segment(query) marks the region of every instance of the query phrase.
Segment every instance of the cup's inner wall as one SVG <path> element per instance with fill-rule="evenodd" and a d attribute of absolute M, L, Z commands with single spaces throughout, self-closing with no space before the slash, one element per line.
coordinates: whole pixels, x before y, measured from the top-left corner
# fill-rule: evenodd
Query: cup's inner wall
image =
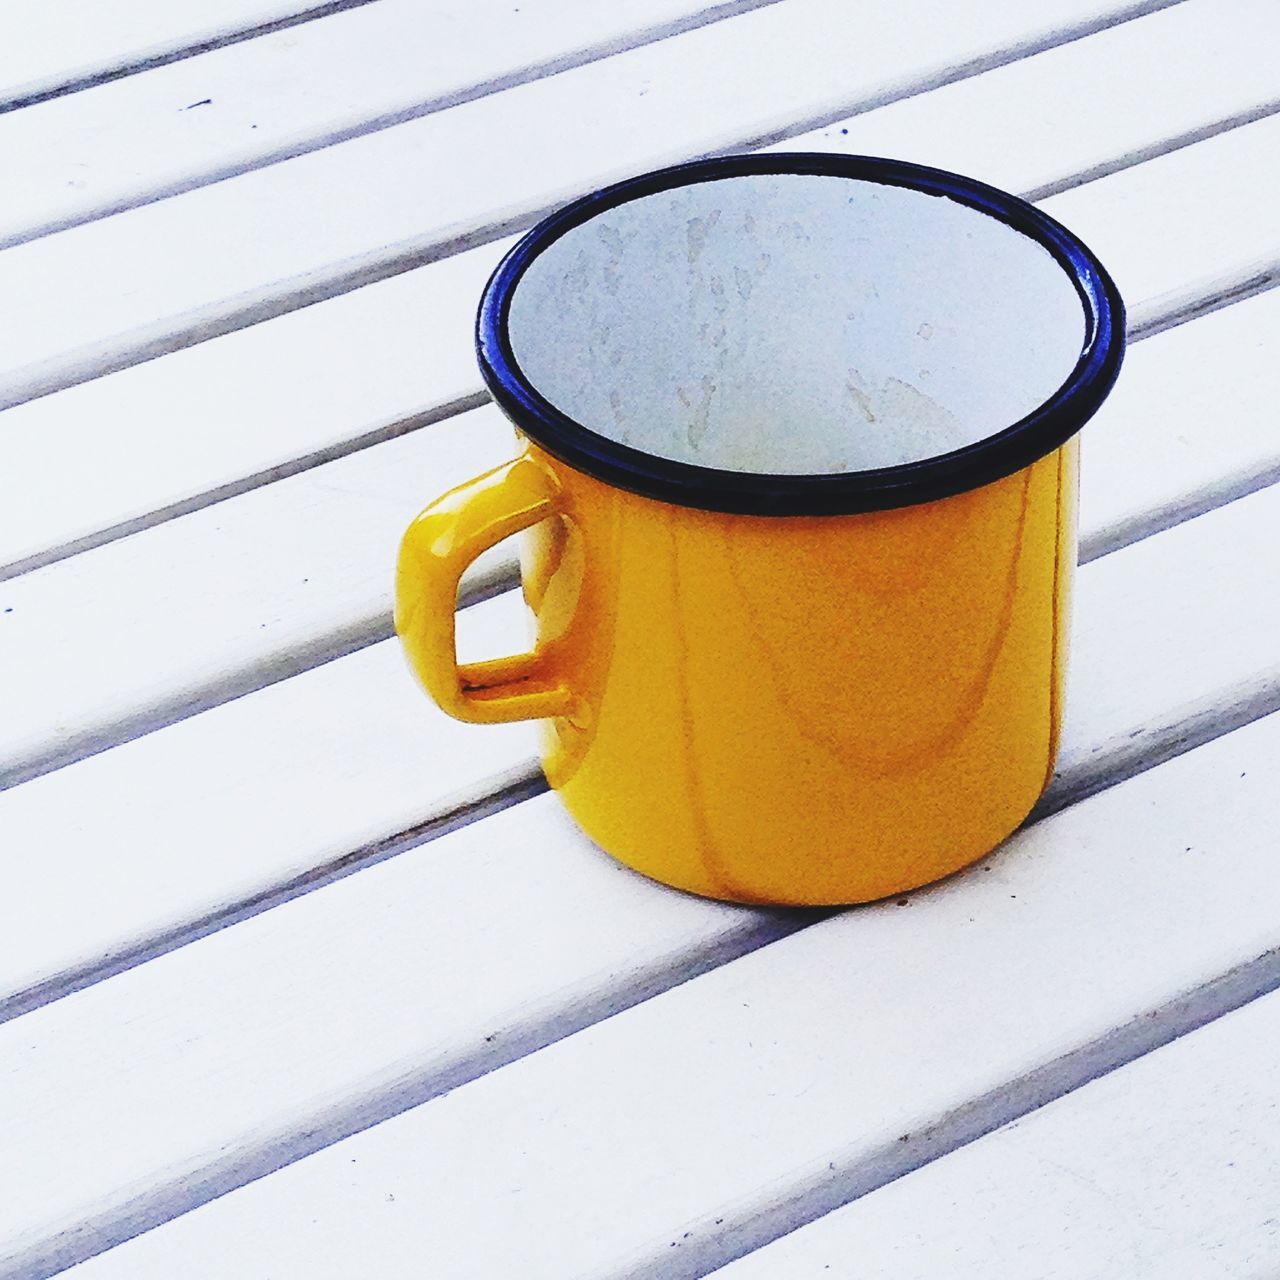
<path fill-rule="evenodd" d="M 595 433 L 653 455 L 724 470 L 770 474 L 841 473 L 895 465 L 937 456 L 995 434 L 1032 412 L 1062 385 L 1079 359 L 1086 336 L 1085 308 L 1066 269 L 1040 244 L 991 216 L 947 198 L 873 182 L 826 175 L 758 174 L 707 181 L 654 194 L 614 207 L 563 234 L 534 259 L 514 289 L 508 316 L 512 352 L 530 383 L 556 408 Z"/>

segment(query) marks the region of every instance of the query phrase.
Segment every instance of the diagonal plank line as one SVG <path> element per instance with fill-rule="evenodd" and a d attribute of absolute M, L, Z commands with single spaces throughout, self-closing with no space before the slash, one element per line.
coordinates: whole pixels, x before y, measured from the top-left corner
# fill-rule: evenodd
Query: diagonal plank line
<path fill-rule="evenodd" d="M 1154 300 L 1138 309 L 1128 318 L 1127 339 L 1131 342 L 1140 341 L 1228 306 L 1266 292 L 1280 283 L 1280 258 L 1267 257 L 1249 264 L 1231 275 L 1217 279 L 1210 286 L 1200 282 Z"/>
<path fill-rule="evenodd" d="M 1190 520 L 1280 482 L 1280 462 L 1273 462 L 1249 472 L 1228 477 L 1219 483 L 1205 486 L 1175 502 L 1142 513 L 1133 519 L 1121 521 L 1082 539 L 1079 563 L 1084 564 Z"/>
<path fill-rule="evenodd" d="M 400 1077 L 393 1086 L 378 1092 L 355 1096 L 311 1119 L 303 1129 L 292 1125 L 189 1173 L 178 1182 L 158 1186 L 135 1197 L 123 1210 L 116 1209 L 82 1220 L 50 1241 L 12 1259 L 14 1269 L 3 1272 L 0 1280 L 43 1280 L 197 1207 L 270 1174 L 343 1139 L 451 1091 L 752 952 L 787 937 L 826 916 L 792 909 L 756 912 L 709 946 L 695 945 L 667 957 L 661 965 L 629 973 L 618 986 L 591 999 L 561 1007 L 556 1016 L 540 1022 L 535 1016 L 506 1030 L 479 1051 L 469 1048 L 435 1059 Z"/>
<path fill-rule="evenodd" d="M 359 254 L 326 268 L 276 282 L 268 291 L 252 290 L 119 335 L 114 340 L 73 350 L 14 371 L 0 397 L 0 410 L 249 326 L 490 243 L 528 228 L 567 200 L 583 193 L 581 185 L 571 187 L 479 223 L 469 220 L 446 229 Z M 766 134 L 742 135 L 712 150 L 672 152 L 666 163 L 725 153 L 787 139 L 836 120 L 875 109 L 1087 37 L 1184 2 L 1180 0 L 1139 0 L 1123 9 L 1031 39 L 1015 42 L 939 75 L 915 78 L 872 95 L 854 96 L 781 124 Z"/>
<path fill-rule="evenodd" d="M 1232 114 L 1179 134 L 1175 134 L 1106 162 L 1102 162 L 1062 179 L 1045 183 L 1022 194 L 1024 199 L 1033 202 L 1046 200 L 1071 188 L 1088 184 L 1133 166 L 1211 139 L 1221 134 L 1262 120 L 1280 111 L 1280 98 L 1275 98 L 1243 111 Z"/>
<path fill-rule="evenodd" d="M 538 763 L 532 761 L 499 775 L 488 777 L 439 804 L 414 823 L 398 831 L 357 846 L 255 894 L 188 921 L 178 927 L 151 935 L 130 946 L 76 970 L 63 972 L 0 1001 L 0 1024 L 165 954 L 371 866 L 446 835 L 462 827 L 541 794 L 549 789 Z"/>
<path fill-rule="evenodd" d="M 1272 949 L 1088 1042 L 1030 1072 L 1012 1078 L 941 1117 L 925 1129 L 902 1135 L 844 1168 L 798 1180 L 768 1210 L 733 1221 L 723 1210 L 717 1211 L 717 1222 L 698 1223 L 692 1231 L 693 1244 L 676 1259 L 666 1250 L 655 1249 L 646 1259 L 629 1261 L 623 1269 L 603 1274 L 600 1280 L 696 1280 L 1044 1106 L 1089 1083 L 1280 988 L 1280 949 Z"/>
<path fill-rule="evenodd" d="M 381 608 L 374 613 L 351 618 L 342 626 L 315 636 L 309 644 L 286 644 L 233 673 L 231 679 L 220 678 L 184 689 L 180 694 L 138 708 L 127 717 L 68 732 L 43 753 L 30 755 L 21 765 L 6 767 L 0 775 L 0 792 L 112 748 L 355 653 L 394 635 L 391 613 Z M 467 571 L 460 589 L 459 606 L 464 608 L 479 604 L 518 586 L 519 566 L 513 555 Z"/>
<path fill-rule="evenodd" d="M 798 134 L 821 128 L 915 96 L 929 92 L 1101 32 L 1184 2 L 1180 0 L 1160 0 L 1151 4 L 1138 4 L 1103 18 L 1065 28 L 1052 37 L 1027 40 L 953 66 L 930 77 L 907 80 L 870 97 L 850 100 L 820 112 L 811 113 L 801 123 L 789 122 L 744 137 L 735 143 L 705 153 L 697 158 L 729 154 L 738 150 L 751 150 L 784 142 Z"/>
<path fill-rule="evenodd" d="M 63 80 L 52 80 L 42 87 L 28 89 L 0 100 L 0 115 L 196 56 L 369 4 L 374 0 L 329 0 L 296 13 L 190 43 L 176 45 L 167 51 L 121 61 L 113 66 Z"/>
<path fill-rule="evenodd" d="M 138 189 L 132 195 L 30 226 L 0 240 L 2 250 L 153 203 L 413 120 L 487 97 L 705 27 L 736 16 L 777 4 L 782 0 L 726 0 L 698 12 L 644 27 L 423 100 L 408 106 L 360 119 L 342 127 L 322 131 L 251 158 L 194 172 L 175 182 Z"/>
<path fill-rule="evenodd" d="M 1153 508 L 1083 537 L 1080 548 L 1081 565 L 1258 491 L 1280 481 L 1280 460 L 1202 487 L 1174 502 Z M 1216 282 L 1212 288 L 1194 287 L 1169 294 L 1137 309 L 1129 318 L 1128 342 L 1139 342 L 1275 288 L 1280 282 L 1280 258 L 1261 259 Z"/>
<path fill-rule="evenodd" d="M 422 409 L 417 412 L 326 447 L 309 452 L 127 520 L 100 529 L 60 545 L 0 566 L 0 582 L 46 566 L 238 496 L 455 417 L 489 403 L 491 398 L 485 389 L 478 387 L 474 391 Z"/>

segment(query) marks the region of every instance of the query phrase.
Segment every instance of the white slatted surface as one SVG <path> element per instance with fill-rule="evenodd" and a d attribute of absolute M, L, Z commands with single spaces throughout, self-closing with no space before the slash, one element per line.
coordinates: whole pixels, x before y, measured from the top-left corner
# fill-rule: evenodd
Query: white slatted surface
<path fill-rule="evenodd" d="M 0 643 L 12 670 L 27 668 L 39 654 L 45 679 L 14 681 L 8 724 L 0 730 L 0 783 L 22 779 L 389 634 L 389 572 L 399 534 L 430 492 L 439 491 L 510 455 L 510 434 L 496 410 L 487 408 L 450 419 L 0 585 L 0 596 L 14 612 Z M 1188 278 L 1210 299 L 1223 281 L 1258 258 L 1280 257 L 1280 236 L 1260 187 L 1280 199 L 1280 176 L 1257 177 L 1280 144 L 1280 116 L 1271 116 L 1045 201 L 1103 253 L 1140 323 Z M 1243 440 L 1249 455 L 1233 471 L 1274 467 L 1274 446 L 1254 431 Z M 134 621 L 155 597 L 184 603 L 156 618 L 141 636 Z M 1165 500 L 1196 508 L 1196 488 Z M 1047 135 L 1025 139 L 1027 154 L 1037 154 Z M 1188 188 L 1205 192 L 1199 203 L 1183 197 Z M 204 569 L 194 578 L 187 567 L 197 561 Z M 1234 180 L 1210 180 L 1223 170 Z"/>
<path fill-rule="evenodd" d="M 0 568 L 58 554 L 97 537 L 272 477 L 276 470 L 428 421 L 482 391 L 470 344 L 473 305 L 502 245 L 464 254 L 22 406 L 0 420 L 9 448 L 22 450 L 11 470 L 0 473 Z M 791 139 L 783 146 L 925 157 L 1015 189 L 1038 190 L 1131 158 L 1171 139 L 1265 105 L 1271 92 L 1267 4 L 1192 0 L 997 69 Z M 139 465 L 108 488 L 95 483 L 102 467 L 123 448 Z M 1116 63 L 1135 64 L 1143 91 L 1135 96 L 1112 72 Z M 194 382 L 207 390 L 196 404 L 181 395 Z M 1219 62 L 1233 61 L 1233 75 L 1221 75 Z M 112 423 L 109 435 L 93 428 L 103 419 Z M 1079 124 L 1082 101 L 1093 113 Z"/>
<path fill-rule="evenodd" d="M 0 404 L 10 403 L 204 338 L 489 240 L 601 180 L 759 137 L 788 132 L 930 85 L 961 64 L 975 69 L 1074 37 L 1132 14 L 1163 7 L 1168 0 L 1042 0 L 1032 9 L 1014 0 L 989 0 L 963 11 L 941 0 L 869 0 L 854 14 L 842 0 L 787 0 L 671 39 L 400 125 L 8 250 L 0 258 L 0 293 L 32 299 L 20 323 L 0 328 Z M 72 306 L 66 281 L 77 282 Z"/>
<path fill-rule="evenodd" d="M 1275 1191 L 1280 1163 L 1280 995 L 1271 994 L 1055 1102 L 1048 1107 L 714 1273 L 717 1280 L 847 1280 L 871 1274 L 883 1280 L 915 1280 L 927 1276 L 1060 1280 L 1084 1276 L 1099 1280 L 1164 1280 L 1171 1276 L 1267 1276 L 1275 1273 L 1280 1238 Z"/>
<path fill-rule="evenodd" d="M 530 725 L 495 728 L 478 755 L 474 735 L 424 702 L 394 642 L 385 642 L 15 789 L 0 796 L 0 819 L 8 848 L 42 851 L 19 871 L 25 910 L 0 933 L 0 1016 L 154 949 L 202 932 L 223 917 L 377 856 L 403 833 L 429 832 L 443 818 L 482 800 L 514 775 L 531 776 L 536 745 Z M 518 629 L 514 595 L 468 610 L 459 623 L 460 644 L 483 642 L 491 654 Z"/>
<path fill-rule="evenodd" d="M 1159 334 L 1128 351 L 1125 375 L 1098 415 L 1083 450 L 1081 508 L 1081 558 L 1086 561 L 1280 479 L 1280 438 L 1274 428 L 1274 406 L 1280 402 L 1280 363 L 1275 360 L 1275 336 L 1280 330 L 1280 294 L 1273 290 Z"/>
<path fill-rule="evenodd" d="M 0 742 L 17 777 L 108 747 L 0 794 L 0 867 L 22 908 L 0 917 L 0 1274 L 31 1280 L 127 1240 L 76 1270 L 85 1276 L 438 1274 L 698 1276 L 838 1207 L 921 1165 L 1062 1093 L 1089 1112 L 1086 1080 L 1173 1037 L 1279 983 L 1267 770 L 1280 745 L 1280 601 L 1266 549 L 1280 533 L 1274 433 L 1276 87 L 1268 63 L 1280 13 L 1259 0 L 1141 4 L 863 6 L 788 0 L 749 12 L 640 0 L 577 20 L 566 2 L 533 39 L 483 42 L 484 7 L 437 5 L 463 38 L 451 83 L 487 96 L 0 252 L 0 282 L 31 303 L 5 321 L 8 400 L 68 387 L 0 415 L 0 659 Z M 987 864 L 930 891 L 827 919 L 701 903 L 638 880 L 588 846 L 539 787 L 529 726 L 479 731 L 445 721 L 416 693 L 386 632 L 386 573 L 398 525 L 425 498 L 510 448 L 469 364 L 467 315 L 499 244 L 453 253 L 616 171 L 785 134 L 796 145 L 888 152 L 960 168 L 1036 195 L 1095 246 L 1125 287 L 1140 344 L 1086 443 L 1083 559 L 1062 768 L 1039 819 Z M 422 32 L 422 11 L 383 1 L 0 117 L 0 142 L 89 119 L 97 101 L 129 138 L 104 149 L 92 199 L 130 201 L 256 161 L 221 113 L 181 165 L 145 105 L 210 66 L 281 110 L 274 135 L 302 148 L 379 120 L 405 82 L 361 72 L 305 101 L 297 85 L 324 63 L 325 31 Z M 463 612 L 470 645 L 508 649 L 520 612 L 511 593 Z M 1200 1213 L 1205 1242 L 1253 1220 L 1224 1206 Z M 611 37 L 646 46 L 552 75 Z M 22 201 L 72 154 L 53 147 Z M 439 261 L 351 292 L 353 284 L 441 254 Z M 82 217 L 79 195 L 54 200 L 55 216 Z M 441 90 L 423 80 L 410 112 Z"/>
<path fill-rule="evenodd" d="M 0 578 L 4 577 L 212 501 L 445 417 L 483 401 L 474 358 L 472 324 L 476 299 L 509 239 L 423 268 L 10 409 L 0 417 L 0 436 L 15 466 L 0 473 Z M 122 454 L 132 463 L 109 488 L 97 483 L 98 475 Z M 200 386 L 203 394 L 193 401 L 189 387 Z"/>
<path fill-rule="evenodd" d="M 270 469 L 328 449 L 348 448 L 396 425 L 419 423 L 481 389 L 471 350 L 471 313 L 481 285 L 503 245 L 451 259 L 28 405 L 7 416 L 11 439 L 24 451 L 20 473 L 36 472 L 36 483 L 23 486 L 0 476 L 0 566 L 49 554 L 99 532 L 272 474 Z M 1272 11 L 1262 0 L 1191 1 L 992 71 L 792 139 L 782 146 L 920 156 L 1022 191 L 1069 184 L 1074 175 L 1129 161 L 1165 144 L 1272 106 L 1267 37 Z M 108 455 L 92 424 L 106 417 L 114 424 L 113 438 L 146 464 L 109 491 L 92 482 Z M 40 481 L 71 448 L 84 461 L 61 484 Z M 177 409 L 174 399 L 192 380 L 211 385 L 209 399 Z M 1112 72 L 1115 62 L 1137 62 L 1142 91 L 1135 96 Z M 174 412 L 183 414 L 182 448 L 173 445 Z M 355 395 L 351 368 L 372 370 Z M 1234 75 L 1222 76 L 1219 62 L 1234 60 Z M 1092 113 L 1076 124 L 1082 97 Z M 1000 116 L 1017 129 L 993 127 Z"/>
<path fill-rule="evenodd" d="M 508 0 L 474 0 L 465 8 L 419 0 L 381 0 L 270 36 L 215 51 L 0 119 L 0 157 L 15 168 L 0 217 L 0 245 L 16 243 L 433 111 L 442 109 L 773 0 L 711 5 L 702 0 L 614 0 L 606 6 L 587 0 L 535 0 L 514 7 Z"/>
<path fill-rule="evenodd" d="M 80 1221 L 99 1239 L 170 1214 L 179 1199 L 216 1193 L 298 1153 L 481 1073 L 509 1042 L 527 1050 L 581 1023 L 583 1006 L 606 1013 L 632 1002 L 634 988 L 669 986 L 671 973 L 720 943 L 720 929 L 771 930 L 769 916 L 716 906 L 687 918 L 690 901 L 604 863 L 548 797 L 522 805 L 12 1021 L 0 1030 L 0 1060 L 13 1070 L 0 1105 L 0 1126 L 26 1173 L 19 1188 L 30 1236 L 5 1243 L 25 1263 L 82 1249 L 69 1227 Z M 1271 639 L 1280 623 L 1280 592 L 1265 561 L 1233 554 L 1239 545 L 1265 545 L 1280 535 L 1279 489 L 1260 493 L 1094 563 L 1082 572 L 1077 646 L 1058 790 L 1060 800 L 1100 785 L 1100 775 L 1133 771 L 1136 756 L 1170 753 L 1280 700 L 1280 665 Z M 673 931 L 633 976 L 619 975 L 620 956 L 643 954 L 638 917 Z M 41 1152 L 58 1152 L 87 1127 L 97 1135 L 72 1172 Z M 209 1060 L 218 1062 L 218 1092 L 193 1109 Z M 596 865 L 606 869 L 584 918 L 581 882 Z M 588 975 L 576 986 L 547 957 L 565 955 Z M 1216 620 L 1231 608 L 1239 621 L 1229 641 L 1217 638 Z M 485 903 L 483 925 L 458 909 L 460 901 Z M 1137 917 L 1148 905 L 1135 893 L 1117 896 Z M 36 936 L 20 939 L 23 955 L 39 949 Z M 485 964 L 497 964 L 491 990 L 482 977 Z M 435 924 L 433 910 L 454 923 Z"/>
<path fill-rule="evenodd" d="M 1 606 L 12 609 L 0 647 L 9 660 L 2 680 L 9 712 L 3 732 L 9 746 L 0 776 L 7 783 L 281 678 L 390 634 L 390 570 L 402 530 L 428 498 L 513 455 L 511 426 L 489 405 L 453 421 L 447 431 L 424 430 L 0 585 Z M 16 675 L 38 662 L 43 675 L 33 682 Z M 148 606 L 157 598 L 175 607 L 158 614 Z M 145 632 L 135 625 L 140 612 L 153 614 Z"/>
<path fill-rule="evenodd" d="M 84 1279 L 238 1275 L 337 1278 L 357 1265 L 371 1274 L 411 1275 L 425 1268 L 452 1277 L 695 1277 L 739 1252 L 1165 1039 L 1184 1021 L 1204 1019 L 1278 980 L 1280 869 L 1273 856 L 1274 771 L 1280 763 L 1280 720 L 1270 718 L 1167 764 L 1032 828 L 986 865 L 923 894 L 833 918 L 740 959 L 210 1203 L 83 1268 Z"/>
<path fill-rule="evenodd" d="M 11 110 L 24 103 L 129 74 L 150 65 L 172 61 L 205 49 L 241 40 L 277 26 L 305 21 L 312 16 L 371 2 L 353 0 L 169 0 L 161 6 L 150 0 L 114 0 L 109 6 L 94 0 L 8 0 L 3 11 L 3 39 L 0 43 L 0 110 Z"/>

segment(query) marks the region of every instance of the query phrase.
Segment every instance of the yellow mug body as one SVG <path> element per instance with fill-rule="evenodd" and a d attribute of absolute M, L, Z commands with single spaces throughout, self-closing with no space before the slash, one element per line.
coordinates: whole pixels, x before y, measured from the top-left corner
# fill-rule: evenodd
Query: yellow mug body
<path fill-rule="evenodd" d="M 453 505 L 481 508 L 503 529 L 513 509 L 528 513 L 530 488 L 546 495 L 539 522 L 524 535 L 522 570 L 527 600 L 537 620 L 537 644 L 525 671 L 474 671 L 443 692 L 443 704 L 464 718 L 501 719 L 515 698 L 563 698 L 541 725 L 546 777 L 585 832 L 622 862 L 656 879 L 702 895 L 747 902 L 834 904 L 877 899 L 937 879 L 983 855 L 1019 826 L 1051 778 L 1061 717 L 1070 588 L 1075 560 L 1077 444 L 1073 441 L 1014 474 L 975 490 L 908 508 L 839 516 L 778 518 L 688 509 L 618 489 L 559 461 L 529 441 L 517 461 L 471 483 L 420 523 L 406 542 L 399 593 L 402 629 L 416 666 L 430 684 L 457 680 L 449 642 L 432 652 L 417 647 L 408 621 L 429 572 L 414 547 L 438 541 Z M 461 565 L 493 536 L 488 526 L 460 556 Z"/>
<path fill-rule="evenodd" d="M 1123 354 L 1124 306 L 1101 266 L 1067 230 L 1022 201 L 954 174 L 859 157 L 770 154 L 696 163 L 631 180 L 569 206 L 529 233 L 496 271 L 481 306 L 478 348 L 485 381 L 518 430 L 514 460 L 438 499 L 408 529 L 398 564 L 396 622 L 414 669 L 444 710 L 467 721 L 541 720 L 544 772 L 584 831 L 626 865 L 680 889 L 733 901 L 820 905 L 867 901 L 928 883 L 986 854 L 1021 823 L 1051 780 L 1059 734 L 1076 538 L 1078 431 L 1111 389 Z M 459 576 L 480 551 L 523 530 L 523 590 L 538 624 L 531 652 L 459 666 L 453 618 Z"/>

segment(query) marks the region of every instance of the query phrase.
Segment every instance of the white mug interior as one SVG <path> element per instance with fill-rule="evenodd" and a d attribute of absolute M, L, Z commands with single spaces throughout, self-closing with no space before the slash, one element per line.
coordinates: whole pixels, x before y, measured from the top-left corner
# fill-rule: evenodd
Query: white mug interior
<path fill-rule="evenodd" d="M 867 180 L 817 174 L 762 173 L 707 180 L 631 199 L 571 228 L 536 255 L 514 288 L 507 319 L 511 351 L 528 381 L 553 407 L 598 435 L 654 456 L 726 471 L 766 474 L 839 474 L 894 466 L 944 455 L 998 433 L 1033 412 L 1062 386 L 1079 360 L 1088 333 L 1085 306 L 1067 269 L 1044 246 L 999 219 L 952 198 Z"/>

